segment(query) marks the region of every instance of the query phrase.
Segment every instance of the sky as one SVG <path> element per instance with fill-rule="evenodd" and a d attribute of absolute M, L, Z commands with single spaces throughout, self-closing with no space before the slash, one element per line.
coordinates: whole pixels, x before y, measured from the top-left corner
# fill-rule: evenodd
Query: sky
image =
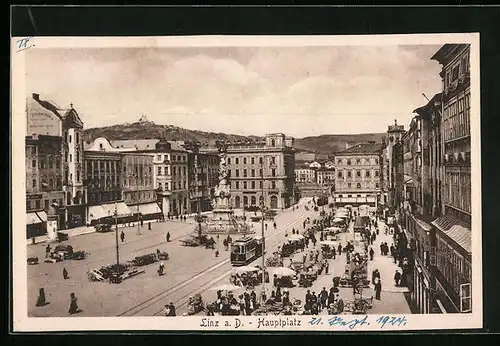
<path fill-rule="evenodd" d="M 26 56 L 26 84 L 27 96 L 37 92 L 43 100 L 51 100 L 65 109 L 72 102 L 87 128 L 134 122 L 144 115 L 150 120 L 162 125 L 173 125 L 195 130 L 251 135 L 279 132 L 296 137 L 314 136 L 324 134 L 350 134 L 384 132 L 395 120 L 408 127 L 413 110 L 427 103 L 422 93 L 430 98 L 441 90 L 440 65 L 429 58 L 441 47 L 434 45 L 405 46 L 383 45 L 376 46 L 290 47 L 210 47 L 126 48 L 30 49 Z"/>

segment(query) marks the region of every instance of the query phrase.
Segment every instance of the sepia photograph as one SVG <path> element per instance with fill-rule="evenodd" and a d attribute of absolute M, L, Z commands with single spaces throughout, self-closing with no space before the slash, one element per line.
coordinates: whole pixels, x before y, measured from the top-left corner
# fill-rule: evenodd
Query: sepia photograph
<path fill-rule="evenodd" d="M 72 38 L 38 37 L 12 37 L 12 163 L 14 327 L 24 331 L 95 330 L 337 330 L 399 330 L 473 328 L 482 327 L 482 292 L 480 183 L 479 34 L 292 37 L 250 36 Z"/>

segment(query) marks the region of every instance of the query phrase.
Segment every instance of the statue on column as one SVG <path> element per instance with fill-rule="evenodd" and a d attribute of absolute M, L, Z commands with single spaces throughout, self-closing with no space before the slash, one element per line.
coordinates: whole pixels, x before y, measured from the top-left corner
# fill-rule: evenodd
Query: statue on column
<path fill-rule="evenodd" d="M 219 157 L 220 161 L 219 166 L 219 182 L 216 188 L 215 193 L 215 209 L 228 209 L 229 207 L 230 189 L 228 179 L 227 156 L 227 144 L 221 141 L 217 141 L 216 143 L 219 153 Z"/>

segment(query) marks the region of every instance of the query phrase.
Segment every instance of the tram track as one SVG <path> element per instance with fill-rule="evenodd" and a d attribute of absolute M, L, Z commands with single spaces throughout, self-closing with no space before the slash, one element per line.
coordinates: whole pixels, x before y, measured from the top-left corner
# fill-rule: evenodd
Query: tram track
<path fill-rule="evenodd" d="M 169 297 L 174 295 L 179 292 L 185 287 L 203 278 L 209 273 L 214 271 L 226 264 L 230 262 L 229 258 L 218 263 L 211 267 L 197 273 L 192 277 L 183 281 L 175 286 L 162 291 L 147 299 L 135 305 L 116 316 L 135 316 L 148 308 Z M 206 289 L 216 283 L 221 281 L 230 275 L 232 269 L 226 271 L 216 278 L 204 281 L 194 289 L 190 289 L 188 293 L 184 294 L 179 298 L 171 300 L 175 304 L 181 303 L 180 308 L 187 304 L 186 298 Z M 303 213 L 296 219 L 288 224 L 282 229 L 269 236 L 266 236 L 266 240 L 271 240 L 277 237 L 303 221 L 305 215 L 312 214 L 312 211 L 307 211 Z M 273 248 L 283 240 L 281 238 L 280 240 L 271 244 L 266 243 L 266 248 Z M 262 258 L 260 257 L 251 262 L 252 263 L 258 262 Z M 162 309 L 153 314 L 154 316 L 159 314 L 164 309 Z"/>

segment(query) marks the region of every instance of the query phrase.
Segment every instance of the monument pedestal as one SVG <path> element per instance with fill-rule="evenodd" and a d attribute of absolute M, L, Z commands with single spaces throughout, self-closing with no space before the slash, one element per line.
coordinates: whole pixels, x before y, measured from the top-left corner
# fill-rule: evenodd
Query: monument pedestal
<path fill-rule="evenodd" d="M 214 209 L 211 215 L 208 219 L 206 223 L 206 233 L 211 234 L 239 234 L 243 235 L 252 233 L 256 233 L 249 225 L 238 220 L 235 218 L 233 209 Z"/>

